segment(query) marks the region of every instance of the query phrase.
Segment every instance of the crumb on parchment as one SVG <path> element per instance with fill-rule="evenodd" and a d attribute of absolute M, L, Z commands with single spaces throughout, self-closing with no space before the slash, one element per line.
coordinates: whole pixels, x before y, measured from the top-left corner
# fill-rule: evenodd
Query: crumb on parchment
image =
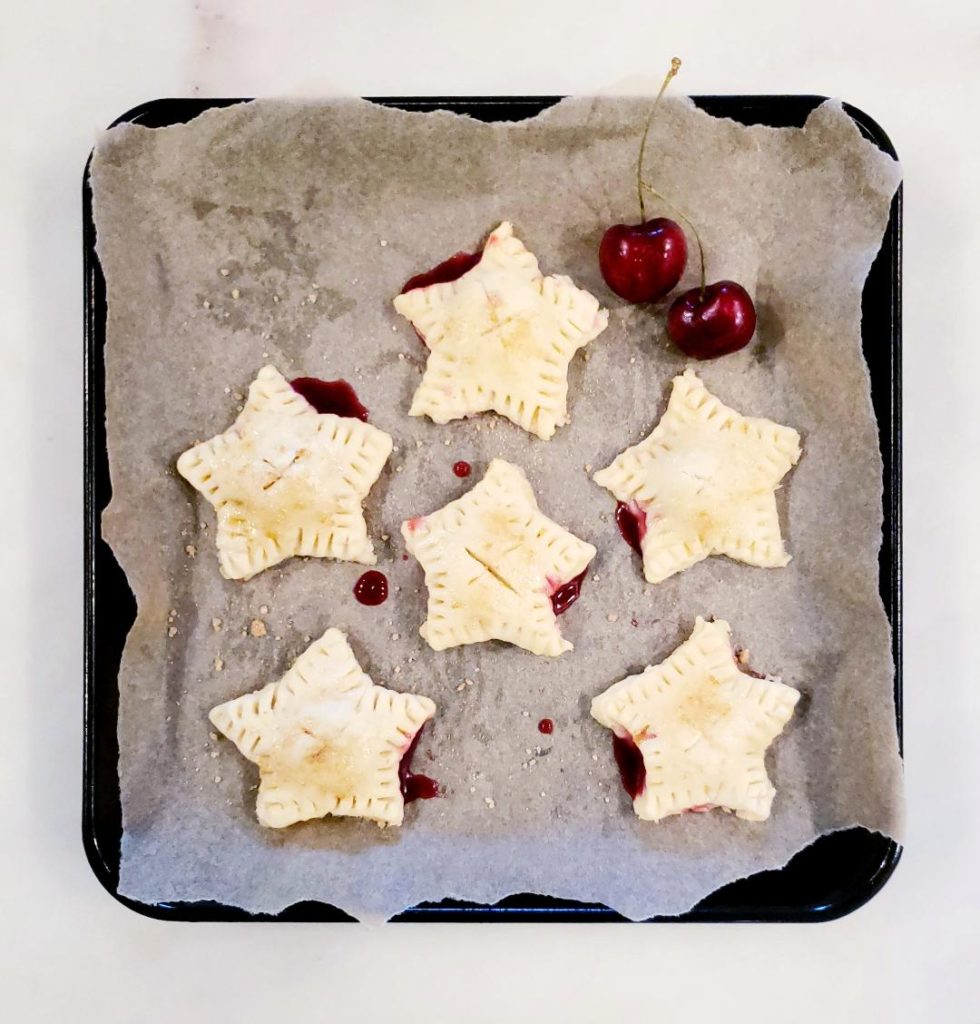
<path fill-rule="evenodd" d="M 265 637 L 267 634 L 267 629 L 265 623 L 259 619 L 253 619 L 249 626 L 249 632 L 252 637 Z"/>

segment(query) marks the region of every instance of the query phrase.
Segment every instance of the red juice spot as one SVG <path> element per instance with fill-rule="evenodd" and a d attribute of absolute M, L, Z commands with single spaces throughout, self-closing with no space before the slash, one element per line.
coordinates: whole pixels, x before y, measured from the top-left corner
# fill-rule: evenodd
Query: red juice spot
<path fill-rule="evenodd" d="M 401 557 L 403 561 L 405 561 L 409 560 L 409 555 L 404 553 Z"/>
<path fill-rule="evenodd" d="M 481 261 L 482 253 L 469 253 L 460 251 L 429 270 L 412 277 L 406 282 L 401 291 L 402 294 L 420 288 L 428 287 L 435 284 L 453 282 L 475 267 Z"/>
<path fill-rule="evenodd" d="M 554 724 L 552 720 L 548 718 L 540 720 L 537 727 L 539 732 L 545 735 L 552 735 L 554 728 Z"/>
<path fill-rule="evenodd" d="M 614 733 L 612 742 L 614 757 L 618 766 L 623 787 L 630 797 L 634 799 L 645 791 L 646 771 L 642 753 L 630 735 L 621 736 Z"/>
<path fill-rule="evenodd" d="M 642 555 L 641 543 L 646 533 L 647 527 L 647 519 L 646 512 L 635 501 L 628 503 L 618 502 L 616 507 L 615 518 L 617 526 L 623 538 L 637 553 Z"/>
<path fill-rule="evenodd" d="M 382 572 L 375 570 L 369 570 L 360 576 L 354 585 L 353 592 L 357 601 L 366 606 L 376 606 L 381 604 L 388 598 L 388 582 L 386 577 Z"/>
<path fill-rule="evenodd" d="M 555 617 L 560 616 L 570 608 L 579 598 L 582 584 L 588 570 L 587 569 L 571 580 L 558 586 L 551 594 L 551 600 Z"/>
<path fill-rule="evenodd" d="M 460 460 L 455 463 L 452 468 L 455 475 L 460 478 L 465 478 L 470 475 L 472 467 L 468 462 Z"/>
<path fill-rule="evenodd" d="M 421 728 L 415 735 L 402 757 L 399 763 L 398 773 L 401 792 L 406 803 L 419 799 L 430 799 L 439 795 L 440 791 L 437 781 L 425 775 L 412 773 L 411 768 L 411 761 L 423 730 Z"/>
<path fill-rule="evenodd" d="M 341 417 L 356 418 L 368 422 L 368 410 L 361 403 L 353 387 L 346 380 L 325 381 L 312 377 L 299 377 L 290 382 L 292 388 L 303 397 L 321 414 L 333 414 Z"/>

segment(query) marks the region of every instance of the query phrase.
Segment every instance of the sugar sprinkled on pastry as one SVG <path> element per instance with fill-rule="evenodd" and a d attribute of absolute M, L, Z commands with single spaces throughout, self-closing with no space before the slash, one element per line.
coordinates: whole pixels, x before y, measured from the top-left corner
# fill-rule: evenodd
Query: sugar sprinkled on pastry
<path fill-rule="evenodd" d="M 408 550 L 423 565 L 428 593 L 428 614 L 420 632 L 434 650 L 495 639 L 511 643 L 539 655 L 557 656 L 573 647 L 560 633 L 556 616 L 572 603 L 584 572 L 597 550 L 553 522 L 540 511 L 528 480 L 519 468 L 503 460 L 494 459 L 482 480 L 463 496 L 429 515 L 409 520 L 401 526 Z"/>
<path fill-rule="evenodd" d="M 732 647 L 729 623 L 719 620 L 708 622 L 699 617 L 692 635 L 663 662 L 616 683 L 592 701 L 592 717 L 614 732 L 615 751 L 624 783 L 638 818 L 654 821 L 683 812 L 723 808 L 749 821 L 767 820 L 775 793 L 765 769 L 765 751 L 788 721 L 801 694 L 773 677 L 760 678 L 740 670 Z"/>
<path fill-rule="evenodd" d="M 383 825 L 401 825 L 405 801 L 401 777 L 419 731 L 435 712 L 435 705 L 428 697 L 396 692 L 377 685 L 361 669 L 342 631 L 330 628 L 303 653 L 279 681 L 215 707 L 208 715 L 215 728 L 233 741 L 244 756 L 259 766 L 260 781 L 256 805 L 259 823 L 275 829 L 327 815 L 363 817 Z"/>
<path fill-rule="evenodd" d="M 591 294 L 579 288 L 566 276 L 542 276 L 535 256 L 515 237 L 511 223 L 503 222 L 489 235 L 478 262 L 455 279 L 411 288 L 394 298 L 395 309 L 412 323 L 430 350 L 426 370 L 411 404 L 410 416 L 427 416 L 439 424 L 485 411 L 495 411 L 536 436 L 547 440 L 567 419 L 567 368 L 575 353 L 606 329 L 608 314 Z"/>
<path fill-rule="evenodd" d="M 230 579 L 245 579 L 292 556 L 316 556 L 373 564 L 376 559 L 367 531 L 361 503 L 378 477 L 393 447 L 390 435 L 354 417 L 320 413 L 271 366 L 265 366 L 250 386 L 246 405 L 230 429 L 184 452 L 177 461 L 177 470 L 216 508 L 217 544 L 221 574 Z"/>
<path fill-rule="evenodd" d="M 627 508 L 618 510 L 635 519 L 645 578 L 654 584 L 714 554 L 722 554 L 756 567 L 781 567 L 790 561 L 781 537 L 775 492 L 785 474 L 795 465 L 801 454 L 799 433 L 764 418 L 748 418 L 724 405 L 708 391 L 690 368 L 681 376 L 675 377 L 667 411 L 648 438 L 620 454 L 611 465 L 593 475 L 595 481 L 610 491 Z"/>

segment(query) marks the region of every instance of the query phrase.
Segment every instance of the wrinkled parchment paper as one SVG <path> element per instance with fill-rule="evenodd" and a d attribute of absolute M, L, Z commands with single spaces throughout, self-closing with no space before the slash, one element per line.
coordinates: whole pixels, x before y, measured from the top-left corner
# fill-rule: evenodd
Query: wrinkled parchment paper
<path fill-rule="evenodd" d="M 759 332 L 746 351 L 697 367 L 710 390 L 745 414 L 771 417 L 801 431 L 805 454 L 779 496 L 792 564 L 766 571 L 715 557 L 655 587 L 644 585 L 638 559 L 616 534 L 612 498 L 588 476 L 652 429 L 686 360 L 665 339 L 663 309 L 639 309 L 617 300 L 600 279 L 595 250 L 605 225 L 637 216 L 633 166 L 648 99 L 567 100 L 530 121 L 490 125 L 446 113 L 404 113 L 359 102 L 257 102 L 206 113 L 188 124 L 159 130 L 123 125 L 101 137 L 93 166 L 99 255 L 108 281 L 107 406 L 113 497 L 103 527 L 139 601 L 120 672 L 119 763 L 124 819 L 120 890 L 141 901 L 216 900 L 259 912 L 317 898 L 363 918 L 387 917 L 420 901 L 452 897 L 488 902 L 521 890 L 604 903 L 633 918 L 682 912 L 727 881 L 780 864 L 823 832 L 858 824 L 898 837 L 902 816 L 888 624 L 877 592 L 881 467 L 867 373 L 859 350 L 862 285 L 883 233 L 900 168 L 865 141 L 836 102 L 818 107 L 802 130 L 748 127 L 708 116 L 681 98 L 665 101 L 650 134 L 648 177 L 701 227 L 711 279 L 736 278 L 757 297 Z M 350 591 L 363 566 L 293 559 L 243 584 L 218 574 L 212 509 L 173 471 L 178 453 L 230 425 L 257 370 L 269 361 L 287 375 L 348 379 L 398 448 L 366 503 L 368 522 L 394 593 L 380 608 L 360 607 Z M 545 443 L 490 415 L 442 427 L 405 415 L 426 356 L 411 327 L 394 314 L 390 300 L 409 276 L 460 249 L 472 249 L 502 219 L 510 219 L 546 273 L 567 273 L 611 310 L 609 328 L 570 367 L 570 424 Z M 414 765 L 442 782 L 444 797 L 410 805 L 403 828 L 384 831 L 365 821 L 329 819 L 271 832 L 253 817 L 257 769 L 209 731 L 208 708 L 272 680 L 328 625 L 345 630 L 365 670 L 383 684 L 429 695 L 439 705 Z M 806 698 L 767 760 L 778 794 L 768 823 L 746 823 L 719 812 L 645 824 L 634 817 L 611 755 L 610 734 L 589 717 L 590 698 L 613 682 L 664 657 L 689 634 L 697 614 L 727 618 L 755 666 L 802 690 Z M 426 597 L 419 566 L 404 559 L 398 524 L 460 495 L 497 455 L 525 468 L 544 511 L 600 550 L 581 598 L 561 622 L 576 650 L 553 660 L 494 643 L 434 654 L 418 637 Z M 474 464 L 469 482 L 450 471 L 458 458 Z M 697 282 L 694 244 L 682 288 Z M 555 720 L 551 737 L 535 728 L 543 716 Z M 250 635 L 257 618 L 268 635 Z"/>

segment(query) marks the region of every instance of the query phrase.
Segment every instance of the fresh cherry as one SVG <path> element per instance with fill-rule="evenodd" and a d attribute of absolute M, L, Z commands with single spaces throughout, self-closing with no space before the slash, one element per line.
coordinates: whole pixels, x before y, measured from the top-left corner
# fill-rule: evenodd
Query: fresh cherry
<path fill-rule="evenodd" d="M 714 358 L 737 351 L 745 346 L 753 335 L 756 325 L 756 311 L 751 297 L 743 287 L 732 281 L 721 281 L 706 286 L 696 287 L 680 295 L 670 306 L 667 317 L 667 331 L 674 344 L 689 357 L 701 360 Z"/>
<path fill-rule="evenodd" d="M 623 299 L 635 303 L 656 301 L 672 290 L 680 279 L 686 266 L 687 246 L 684 232 L 676 222 L 667 218 L 658 217 L 636 225 L 617 224 L 607 229 L 602 238 L 599 249 L 599 264 L 603 277 L 610 288 Z"/>

